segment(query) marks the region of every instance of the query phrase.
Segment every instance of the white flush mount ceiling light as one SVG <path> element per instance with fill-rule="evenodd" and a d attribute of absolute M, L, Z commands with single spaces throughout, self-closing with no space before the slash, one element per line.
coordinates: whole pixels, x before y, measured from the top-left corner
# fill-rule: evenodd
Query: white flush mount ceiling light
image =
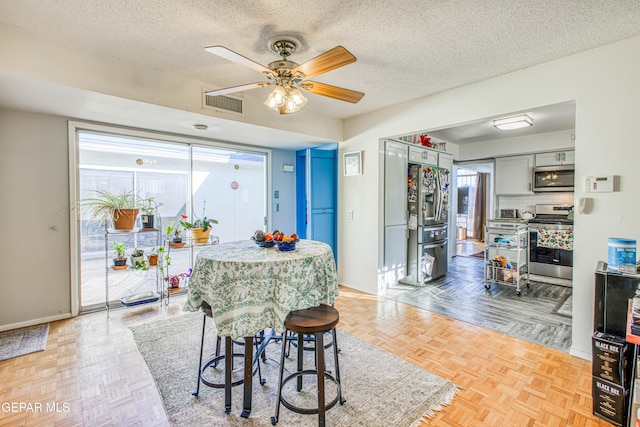
<path fill-rule="evenodd" d="M 493 120 L 493 126 L 501 130 L 510 130 L 528 127 L 533 125 L 533 119 L 525 114 L 515 116 Z"/>

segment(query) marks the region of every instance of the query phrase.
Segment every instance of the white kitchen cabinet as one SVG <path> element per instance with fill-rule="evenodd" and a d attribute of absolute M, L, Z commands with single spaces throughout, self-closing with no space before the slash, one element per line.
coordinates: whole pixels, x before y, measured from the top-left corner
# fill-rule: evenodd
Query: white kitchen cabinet
<path fill-rule="evenodd" d="M 569 150 L 567 151 L 552 152 L 544 153 L 540 153 L 535 155 L 535 166 L 547 166 L 564 165 L 575 164 L 575 150 Z"/>
<path fill-rule="evenodd" d="M 408 233 L 406 224 L 398 225 L 385 226 L 384 257 L 384 284 L 393 285 L 397 284 L 398 280 L 405 278 L 407 274 L 407 251 Z"/>
<path fill-rule="evenodd" d="M 452 155 L 448 153 L 438 153 L 438 167 L 440 168 L 447 169 L 451 173 L 453 169 L 453 155 Z"/>
<path fill-rule="evenodd" d="M 406 274 L 407 252 L 407 160 L 408 148 L 406 144 L 390 141 L 385 141 L 385 162 L 384 175 L 385 179 L 384 198 L 384 225 L 384 252 L 383 259 L 384 281 L 386 285 L 395 285 L 399 279 L 404 278 Z"/>
<path fill-rule="evenodd" d="M 406 224 L 407 220 L 407 203 L 406 199 L 407 191 L 407 145 L 391 141 L 386 141 L 385 146 L 385 177 L 384 208 L 385 225 L 393 225 Z"/>
<path fill-rule="evenodd" d="M 496 158 L 496 195 L 529 195 L 533 194 L 532 187 L 532 170 L 534 163 L 534 155 L 517 156 Z"/>
<path fill-rule="evenodd" d="M 431 150 L 424 148 L 416 146 L 409 146 L 409 162 L 418 163 L 429 166 L 438 166 L 438 154 L 435 150 Z"/>

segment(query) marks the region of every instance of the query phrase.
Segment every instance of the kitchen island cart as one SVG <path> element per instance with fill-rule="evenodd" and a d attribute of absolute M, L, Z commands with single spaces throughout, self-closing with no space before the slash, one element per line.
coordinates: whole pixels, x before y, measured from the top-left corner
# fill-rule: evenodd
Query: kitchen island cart
<path fill-rule="evenodd" d="M 529 236 L 528 227 L 525 222 L 514 220 L 516 221 L 488 221 L 485 227 L 484 278 L 485 289 L 490 289 L 491 282 L 514 285 L 518 296 L 522 294 L 521 281 L 526 279 L 526 287 L 530 288 L 529 267 Z"/>

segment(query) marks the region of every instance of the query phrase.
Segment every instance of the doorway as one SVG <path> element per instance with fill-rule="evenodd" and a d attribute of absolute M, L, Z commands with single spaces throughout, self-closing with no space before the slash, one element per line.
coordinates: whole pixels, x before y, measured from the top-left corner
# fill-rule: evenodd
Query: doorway
<path fill-rule="evenodd" d="M 296 228 L 298 236 L 303 239 L 310 239 L 324 242 L 332 248 L 334 256 L 337 262 L 337 208 L 337 144 L 329 144 L 319 148 L 300 150 L 296 154 Z"/>
<path fill-rule="evenodd" d="M 457 197 L 456 216 L 456 256 L 474 257 L 482 258 L 484 247 L 484 226 L 492 211 L 492 185 L 493 163 L 469 163 L 456 165 L 456 185 Z"/>

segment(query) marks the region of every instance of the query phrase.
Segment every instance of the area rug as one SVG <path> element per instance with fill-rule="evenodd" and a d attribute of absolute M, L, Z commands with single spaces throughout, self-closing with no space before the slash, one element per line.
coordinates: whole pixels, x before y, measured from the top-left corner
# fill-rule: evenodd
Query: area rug
<path fill-rule="evenodd" d="M 572 295 L 567 295 L 552 311 L 551 313 L 570 318 L 572 317 Z"/>
<path fill-rule="evenodd" d="M 268 345 L 266 351 L 266 362 L 261 363 L 262 376 L 267 380 L 262 386 L 254 375 L 252 411 L 249 418 L 241 418 L 242 404 L 242 386 L 233 387 L 232 411 L 228 416 L 224 412 L 224 390 L 201 386 L 199 396 L 193 397 L 190 392 L 196 387 L 199 349 L 202 326 L 202 314 L 184 314 L 165 321 L 153 322 L 132 328 L 134 339 L 156 382 L 170 423 L 175 426 L 271 426 L 270 417 L 274 415 L 278 379 L 280 344 L 275 342 Z M 338 404 L 326 412 L 326 424 L 332 426 L 418 426 L 422 417 L 430 417 L 450 403 L 458 389 L 453 383 L 421 369 L 342 330 L 338 330 L 338 346 L 344 405 Z M 281 406 L 278 426 L 317 425 L 317 415 L 304 415 L 293 412 Z M 212 355 L 216 332 L 212 327 L 206 333 L 205 355 Z M 328 350 L 326 366 L 333 367 L 332 351 Z M 327 398 L 335 396 L 335 387 L 327 387 Z M 295 362 L 288 361 L 286 371 Z M 310 365 L 305 361 L 305 367 L 313 367 L 313 360 Z M 309 358 L 313 352 L 305 352 Z"/>
<path fill-rule="evenodd" d="M 49 323 L 46 324 L 0 333 L 0 361 L 5 360 L 32 353 L 42 351 L 46 348 L 47 338 L 49 330 Z"/>

